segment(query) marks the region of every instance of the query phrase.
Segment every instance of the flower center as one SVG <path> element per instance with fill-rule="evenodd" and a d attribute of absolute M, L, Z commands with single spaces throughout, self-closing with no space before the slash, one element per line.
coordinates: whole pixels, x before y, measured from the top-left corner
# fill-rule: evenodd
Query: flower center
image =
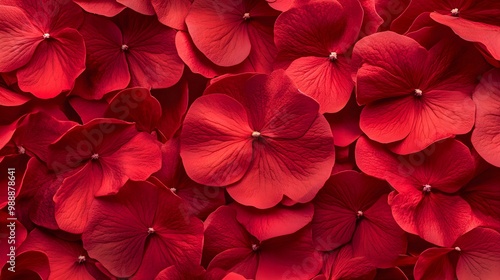
<path fill-rule="evenodd" d="M 91 159 L 94 160 L 98 160 L 99 159 L 99 155 L 97 153 L 93 153 L 95 154 L 91 155 Z"/>
<path fill-rule="evenodd" d="M 415 89 L 414 91 L 414 95 L 417 97 L 421 97 L 423 95 L 423 91 L 419 89 Z"/>
<path fill-rule="evenodd" d="M 257 251 L 259 248 L 260 247 L 256 244 L 252 244 L 252 249 L 253 251 Z"/>
<path fill-rule="evenodd" d="M 257 138 L 261 136 L 261 133 L 257 131 L 253 131 L 251 135 L 253 138 Z"/>
<path fill-rule="evenodd" d="M 330 61 L 334 61 L 338 59 L 338 54 L 335 52 L 331 52 L 329 55 L 329 59 Z"/>
<path fill-rule="evenodd" d="M 150 229 L 149 227 L 147 233 L 150 234 L 155 233 L 155 232 L 154 228 L 150 227 Z"/>
<path fill-rule="evenodd" d="M 21 154 L 25 154 L 26 153 L 26 149 L 22 146 L 18 146 L 17 149 L 18 149 L 18 153 Z"/>
<path fill-rule="evenodd" d="M 129 46 L 125 44 L 124 43 L 121 47 L 122 52 L 123 51 L 127 51 L 129 48 Z"/>
<path fill-rule="evenodd" d="M 176 193 L 177 189 L 172 187 L 172 188 L 169 189 L 174 193 Z"/>
<path fill-rule="evenodd" d="M 246 12 L 248 13 L 244 13 L 243 18 L 245 20 L 249 20 L 250 18 L 250 13 Z"/>
<path fill-rule="evenodd" d="M 457 8 L 455 8 L 451 10 L 451 11 L 452 16 L 456 16 L 455 17 L 459 15 L 459 9 Z"/>
<path fill-rule="evenodd" d="M 42 35 L 44 39 L 49 39 L 50 38 L 50 34 L 49 33 L 45 33 Z"/>
<path fill-rule="evenodd" d="M 431 192 L 432 187 L 428 184 L 425 184 L 423 187 L 423 191 L 428 193 Z"/>
<path fill-rule="evenodd" d="M 82 255 L 81 255 L 79 256 L 78 257 L 78 263 L 82 263 L 86 261 L 86 257 Z"/>
<path fill-rule="evenodd" d="M 453 249 L 459 252 L 461 252 L 461 248 L 457 246 L 458 247 L 456 247 Z"/>
<path fill-rule="evenodd" d="M 364 214 L 363 211 L 357 211 L 357 214 L 356 215 L 358 219 L 362 217 L 363 217 Z"/>

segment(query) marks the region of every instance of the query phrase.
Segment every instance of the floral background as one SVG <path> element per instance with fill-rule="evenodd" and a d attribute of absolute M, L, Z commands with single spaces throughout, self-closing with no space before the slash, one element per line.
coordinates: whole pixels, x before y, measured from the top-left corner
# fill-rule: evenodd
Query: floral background
<path fill-rule="evenodd" d="M 492 0 L 77 0 L 0 0 L 0 223 L 1 279 L 51 279 L 290 280 L 377 279 L 500 280 L 500 1 Z"/>

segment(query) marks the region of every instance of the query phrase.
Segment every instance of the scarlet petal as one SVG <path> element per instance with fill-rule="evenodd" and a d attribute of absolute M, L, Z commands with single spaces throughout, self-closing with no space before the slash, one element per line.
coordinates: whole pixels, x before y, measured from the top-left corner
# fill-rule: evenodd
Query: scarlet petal
<path fill-rule="evenodd" d="M 108 17 L 112 17 L 116 15 L 126 8 L 114 0 L 101 0 L 97 1 L 93 0 L 74 0 L 74 2 L 80 6 L 86 11 L 92 13 L 103 15 Z"/>
<path fill-rule="evenodd" d="M 415 104 L 412 96 L 407 96 L 389 100 L 382 100 L 368 104 L 362 109 L 360 120 L 360 129 L 367 134 L 367 136 L 376 141 L 382 143 L 387 143 L 403 139 L 409 135 L 415 125 L 417 114 L 418 114 L 414 108 Z M 387 124 L 391 122 L 391 126 Z"/>
<path fill-rule="evenodd" d="M 236 218 L 246 229 L 250 233 L 261 241 L 280 236 L 291 234 L 306 226 L 312 219 L 314 209 L 312 204 L 305 204 L 303 205 L 297 205 L 294 207 L 286 207 L 278 206 L 274 208 L 263 210 L 258 210 L 252 207 L 247 207 L 236 205 L 233 206 L 237 212 Z"/>
<path fill-rule="evenodd" d="M 449 27 L 460 37 L 465 40 L 482 44 L 496 60 L 500 60 L 500 50 L 498 38 L 500 31 L 500 26 L 497 26 L 480 22 L 477 22 L 459 17 L 432 12 L 430 13 L 430 17 L 437 22 Z"/>
<path fill-rule="evenodd" d="M 500 104 L 500 84 L 498 80 L 500 77 L 500 70 L 496 69 L 488 72 L 484 75 L 481 81 L 473 95 L 473 99 L 477 107 L 476 122 L 471 141 L 478 153 L 487 161 L 495 166 L 500 167 L 500 143 L 499 141 L 500 129 L 498 125 L 500 118 L 498 111 L 498 107 Z"/>
<path fill-rule="evenodd" d="M 500 263 L 500 233 L 492 229 L 484 228 L 476 228 L 465 234 L 458 239 L 454 245 L 460 248 L 459 257 L 456 270 L 457 277 L 460 279 L 493 279 L 500 275 L 500 268 L 497 263 Z"/>
<path fill-rule="evenodd" d="M 345 106 L 348 101 L 354 86 L 351 76 L 350 66 L 344 57 L 340 57 L 333 63 L 326 58 L 314 57 L 303 57 L 293 61 L 286 71 L 287 73 L 301 91 L 315 99 L 320 105 L 320 112 L 334 113 L 339 111 Z"/>
<path fill-rule="evenodd" d="M 39 44 L 31 60 L 22 68 L 18 70 L 17 75 L 19 87 L 24 91 L 33 93 L 36 97 L 44 99 L 53 98 L 63 91 L 68 90 L 72 88 L 77 77 L 82 73 L 85 68 L 85 47 L 83 38 L 75 29 L 64 29 L 50 35 L 54 38 L 49 41 L 44 41 Z"/>
<path fill-rule="evenodd" d="M 211 61 L 220 66 L 232 66 L 243 62 L 248 56 L 252 47 L 247 28 L 248 28 L 243 18 L 244 13 L 247 12 L 242 2 L 226 1 L 219 1 L 215 2 L 206 0 L 197 0 L 192 5 L 189 13 L 186 18 L 186 24 L 195 44 Z"/>
<path fill-rule="evenodd" d="M 29 62 L 35 51 L 39 43 L 43 40 L 41 32 L 36 29 L 31 23 L 22 10 L 17 7 L 5 6 L 0 6 L 0 14 L 2 14 L 2 24 L 0 28 L 0 40 L 2 41 L 2 45 L 0 59 L 0 72 L 10 72 L 23 66 Z"/>
<path fill-rule="evenodd" d="M 8 280 L 23 279 L 48 279 L 50 274 L 50 270 L 47 256 L 45 253 L 37 251 L 27 251 L 16 256 L 16 262 L 15 273 L 7 269 L 11 266 L 8 262 L 3 266 L 2 271 L 2 279 Z"/>
<path fill-rule="evenodd" d="M 250 205 L 262 209 L 272 207 L 278 203 L 286 196 L 296 202 L 305 203 L 311 201 L 329 176 L 335 159 L 333 142 L 331 138 L 331 133 L 326 120 L 323 116 L 319 116 L 316 120 L 302 137 L 295 139 L 277 139 L 269 138 L 260 143 L 254 144 L 253 159 L 248 171 L 236 186 L 227 187 L 228 192 L 235 200 L 244 205 Z M 307 155 L 298 153 L 296 151 L 304 151 Z M 243 188 L 250 185 L 254 188 Z"/>
<path fill-rule="evenodd" d="M 152 6 L 151 1 L 144 1 L 124 0 L 117 0 L 117 2 L 139 13 L 146 15 L 154 15 L 155 11 Z"/>
<path fill-rule="evenodd" d="M 75 174 L 65 179 L 60 187 L 54 196 L 55 208 L 55 216 L 58 226 L 65 231 L 73 233 L 81 233 L 88 222 L 89 216 L 89 212 L 88 210 L 95 201 L 94 195 L 98 190 L 102 183 L 103 177 L 103 173 L 100 167 L 96 164 L 89 162 Z"/>
<path fill-rule="evenodd" d="M 187 114 L 181 136 L 181 155 L 188 175 L 196 181 L 204 185 L 223 186 L 236 182 L 241 179 L 250 165 L 252 158 L 252 130 L 249 126 L 247 114 L 242 105 L 232 98 L 222 94 L 214 94 L 199 98 L 194 102 Z M 231 161 L 226 160 L 231 156 Z"/>
<path fill-rule="evenodd" d="M 84 38 L 87 52 L 87 68 L 84 74 L 78 78 L 73 93 L 89 99 L 99 99 L 109 92 L 125 88 L 130 82 L 130 75 L 125 53 L 120 49 L 123 43 L 121 31 L 113 22 L 107 19 L 93 15 L 86 15 L 85 20 L 80 29 L 81 34 Z"/>
<path fill-rule="evenodd" d="M 189 11 L 191 4 L 191 0 L 173 0 L 167 1 L 155 0 L 151 0 L 151 3 L 158 17 L 159 21 L 167 26 L 171 27 L 178 30 L 185 30 L 185 25 L 184 21 Z"/>
<path fill-rule="evenodd" d="M 448 195 L 437 193 L 425 194 L 415 190 L 415 192 L 405 194 L 401 193 L 394 196 L 390 204 L 392 209 L 393 216 L 396 221 L 405 231 L 417 234 L 427 241 L 442 246 L 451 246 L 459 236 L 474 227 L 472 220 L 472 211 L 470 205 L 461 197 L 454 195 Z"/>
<path fill-rule="evenodd" d="M 456 277 L 454 265 L 449 257 L 449 253 L 454 249 L 450 248 L 430 248 L 425 251 L 420 255 L 415 267 L 414 273 L 415 279 L 420 280 L 427 280 L 452 279 Z"/>

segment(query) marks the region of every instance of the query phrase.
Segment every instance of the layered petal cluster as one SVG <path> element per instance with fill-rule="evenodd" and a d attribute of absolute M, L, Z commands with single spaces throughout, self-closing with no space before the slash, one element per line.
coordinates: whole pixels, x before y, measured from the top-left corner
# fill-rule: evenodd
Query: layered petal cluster
<path fill-rule="evenodd" d="M 360 127 L 369 138 L 381 143 L 390 143 L 391 150 L 399 154 L 408 154 L 420 151 L 436 141 L 469 132 L 474 125 L 475 107 L 471 96 L 476 84 L 477 75 L 483 70 L 483 59 L 470 45 L 463 43 L 454 43 L 454 37 L 449 36 L 435 42 L 428 50 L 413 39 L 391 32 L 381 32 L 361 39 L 354 48 L 353 59 L 358 66 L 356 78 L 356 97 L 359 104 L 366 105 L 361 112 Z M 469 69 L 464 72 L 458 69 Z"/>
<path fill-rule="evenodd" d="M 332 133 L 325 118 L 318 113 L 318 105 L 314 100 L 299 92 L 281 70 L 269 75 L 242 75 L 220 80 L 207 90 L 207 94 L 197 99 L 187 113 L 181 136 L 181 155 L 188 175 L 198 183 L 216 186 L 227 186 L 228 193 L 239 203 L 260 208 L 268 208 L 276 205 L 285 197 L 297 202 L 309 202 L 328 178 L 334 163 L 334 153 Z M 235 86 L 235 80 L 241 81 L 240 85 Z"/>
<path fill-rule="evenodd" d="M 89 218 L 89 209 L 95 201 L 95 196 L 103 196 L 116 194 L 119 190 L 129 179 L 138 181 L 145 180 L 153 173 L 161 168 L 160 148 L 156 140 L 146 133 L 137 131 L 134 124 L 111 119 L 96 119 L 86 124 L 69 129 L 59 140 L 49 146 L 50 151 L 48 163 L 49 168 L 58 173 L 68 174 L 54 195 L 55 209 L 55 218 L 60 228 L 66 231 L 81 234 Z"/>
<path fill-rule="evenodd" d="M 356 148 L 356 160 L 361 170 L 370 175 L 388 181 L 395 190 L 390 196 L 389 200 L 394 218 L 399 225 L 407 232 L 418 235 L 428 241 L 441 246 L 450 246 L 460 236 L 474 227 L 475 223 L 471 207 L 459 193 L 462 188 L 473 177 L 475 166 L 474 159 L 469 149 L 459 141 L 451 140 L 437 143 L 422 152 L 405 156 L 400 156 L 393 154 L 382 146 L 363 137 L 359 139 Z"/>
<path fill-rule="evenodd" d="M 500 60 L 500 48 L 498 39 L 500 34 L 500 21 L 498 17 L 498 12 L 500 5 L 499 1 L 479 0 L 472 0 L 458 1 L 459 0 L 439 1 L 413 0 L 404 12 L 391 24 L 391 30 L 398 32 L 404 32 L 409 29 L 413 22 L 429 16 L 431 19 L 452 29 L 454 33 L 461 37 L 464 40 L 477 43 L 478 47 L 484 50 L 487 55 L 495 60 Z"/>
<path fill-rule="evenodd" d="M 254 225 L 246 220 L 247 213 L 243 213 L 240 218 L 240 212 L 228 206 L 222 206 L 210 215 L 205 223 L 204 262 L 210 261 L 208 271 L 219 269 L 240 274 L 243 278 L 234 279 L 285 279 L 290 278 L 309 279 L 316 275 L 321 268 L 322 262 L 320 255 L 313 249 L 311 230 L 310 226 L 306 226 L 300 222 L 301 228 L 291 228 L 283 232 L 278 232 L 269 228 L 262 230 L 256 237 L 247 230 Z M 268 213 L 269 221 L 281 217 L 280 212 Z M 298 210 L 303 213 L 307 209 Z M 248 222 L 241 223 L 240 219 Z M 289 218 L 294 218 L 282 213 Z"/>
<path fill-rule="evenodd" d="M 0 72 L 8 72 L 15 71 L 19 87 L 26 92 L 30 92 L 38 98 L 48 99 L 56 96 L 62 92 L 71 90 L 77 77 L 85 70 L 85 44 L 82 36 L 77 30 L 83 21 L 83 14 L 79 7 L 70 1 L 48 1 L 44 2 L 29 0 L 20 0 L 18 1 L 1 1 L 0 6 L 0 13 L 2 17 L 2 24 L 0 28 L 0 40 L 2 44 L 0 48 Z"/>
<path fill-rule="evenodd" d="M 98 260 L 114 275 L 121 278 L 133 276 L 134 279 L 152 279 L 164 268 L 173 265 L 186 269 L 201 261 L 201 251 L 203 236 L 203 223 L 195 217 L 183 212 L 181 206 L 182 201 L 172 193 L 169 189 L 146 182 L 128 182 L 118 194 L 112 197 L 99 199 L 92 206 L 89 211 L 89 222 L 82 235 L 83 244 L 90 256 Z"/>
<path fill-rule="evenodd" d="M 285 69 L 300 91 L 314 98 L 320 105 L 320 113 L 328 112 L 332 113 L 337 112 L 347 104 L 354 86 L 351 76 L 351 68 L 349 50 L 359 35 L 363 18 L 363 9 L 358 1 L 339 0 L 341 1 L 313 1 L 307 4 L 294 7 L 281 14 L 275 24 L 275 40 L 278 51 L 277 66 Z"/>
<path fill-rule="evenodd" d="M 352 257 L 364 257 L 371 265 L 381 267 L 392 267 L 399 255 L 405 253 L 406 247 L 406 237 L 404 232 L 393 219 L 391 209 L 387 202 L 387 196 L 391 189 L 387 183 L 357 172 L 349 170 L 335 174 L 327 182 L 314 201 L 315 207 L 314 218 L 312 224 L 313 238 L 317 248 L 323 251 L 331 251 L 349 243 L 352 249 Z"/>

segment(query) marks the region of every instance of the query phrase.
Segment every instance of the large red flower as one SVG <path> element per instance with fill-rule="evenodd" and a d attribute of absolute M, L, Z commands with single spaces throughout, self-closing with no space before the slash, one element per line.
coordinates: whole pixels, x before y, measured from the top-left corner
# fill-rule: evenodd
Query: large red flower
<path fill-rule="evenodd" d="M 484 47 L 494 59 L 500 60 L 500 20 L 497 13 L 500 9 L 500 2 L 487 0 L 455 0 L 441 1 L 413 0 L 404 12 L 392 24 L 391 29 L 401 33 L 406 31 L 417 18 L 429 15 L 435 21 L 449 27 L 459 36 L 463 39 L 469 41 L 479 43 L 480 47 Z"/>
<path fill-rule="evenodd" d="M 84 246 L 88 251 L 90 256 L 98 260 L 114 275 L 120 278 L 129 277 L 133 275 L 133 279 L 152 279 L 162 270 L 172 265 L 176 265 L 183 270 L 198 266 L 201 261 L 201 255 L 203 236 L 203 224 L 199 219 L 182 211 L 182 201 L 168 189 L 159 187 L 147 182 L 129 182 L 116 196 L 98 199 L 90 209 L 90 221 L 82 236 Z"/>
<path fill-rule="evenodd" d="M 49 147 L 50 151 L 48 165 L 53 170 L 59 173 L 70 170 L 70 176 L 66 177 L 54 196 L 56 220 L 60 228 L 66 231 L 74 233 L 81 233 L 88 220 L 89 208 L 95 201 L 94 196 L 102 196 L 116 194 L 128 179 L 135 180 L 145 180 L 153 173 L 159 170 L 161 166 L 161 152 L 158 142 L 150 135 L 144 132 L 138 133 L 133 123 L 109 119 L 96 119 L 86 124 L 72 128 L 59 139 Z"/>
<path fill-rule="evenodd" d="M 112 20 L 94 15 L 86 15 L 85 20 L 80 30 L 85 40 L 87 51 L 87 71 L 77 80 L 75 88 L 72 93 L 90 99 L 100 99 L 108 92 L 125 88 L 130 85 L 151 88 L 164 88 L 172 86 L 179 81 L 182 75 L 184 66 L 175 49 L 175 31 L 155 21 L 153 17 L 141 15 L 131 11 L 124 11 Z"/>
<path fill-rule="evenodd" d="M 416 280 L 466 279 L 497 279 L 500 274 L 500 237 L 500 233 L 494 230 L 486 228 L 475 228 L 457 239 L 451 246 L 443 248 L 432 248 L 428 249 L 421 254 L 415 266 L 414 276 Z"/>
<path fill-rule="evenodd" d="M 474 227 L 473 213 L 470 205 L 461 197 L 459 192 L 462 188 L 474 175 L 475 163 L 470 151 L 465 145 L 456 140 L 450 140 L 434 144 L 422 152 L 405 156 L 399 156 L 392 153 L 380 145 L 363 137 L 358 140 L 356 148 L 356 161 L 360 169 L 370 175 L 382 179 L 387 180 L 396 191 L 390 194 L 389 200 L 394 218 L 399 225 L 407 232 L 417 234 L 427 241 L 442 246 L 449 246 L 462 234 Z"/>
<path fill-rule="evenodd" d="M 252 235 L 237 221 L 236 210 L 224 205 L 210 215 L 205 223 L 204 261 L 211 261 L 207 270 L 222 269 L 228 272 L 236 272 L 248 279 L 262 280 L 271 279 L 309 279 L 318 273 L 322 266 L 321 257 L 313 248 L 310 225 L 288 235 L 274 237 L 267 239 L 259 239 Z"/>
<path fill-rule="evenodd" d="M 273 25 L 279 12 L 274 10 L 263 0 L 225 0 L 221 1 L 201 0 L 195 0 L 186 18 L 186 25 L 195 45 L 208 59 L 217 65 L 226 67 L 237 65 L 248 59 L 257 72 L 270 72 L 276 51 L 273 39 Z"/>
<path fill-rule="evenodd" d="M 282 71 L 278 71 L 269 76 L 245 74 L 221 80 L 208 89 L 206 93 L 211 93 L 197 99 L 190 108 L 186 116 L 181 136 L 181 155 L 188 175 L 194 180 L 202 184 L 216 186 L 228 186 L 227 190 L 232 197 L 241 204 L 254 206 L 258 208 L 268 208 L 277 204 L 285 197 L 301 203 L 310 201 L 328 178 L 334 164 L 334 150 L 332 134 L 326 119 L 318 113 L 318 104 L 312 99 L 300 93 Z"/>
<path fill-rule="evenodd" d="M 382 32 L 364 38 L 357 43 L 354 49 L 353 58 L 359 67 L 357 74 L 357 102 L 365 106 L 360 116 L 360 126 L 369 138 L 381 143 L 391 143 L 391 149 L 398 154 L 406 154 L 418 152 L 438 140 L 469 132 L 472 128 L 474 123 L 475 107 L 471 95 L 475 87 L 477 76 L 483 72 L 485 62 L 476 50 L 469 44 L 457 42 L 451 34 L 438 41 L 435 33 L 429 39 L 436 43 L 427 50 L 413 39 L 391 32 Z"/>
<path fill-rule="evenodd" d="M 24 91 L 33 93 L 36 97 L 46 99 L 54 97 L 63 91 L 69 90 L 73 87 L 76 77 L 82 73 L 85 68 L 85 43 L 80 33 L 76 30 L 82 22 L 83 14 L 80 8 L 71 1 L 58 1 L 54 0 L 42 2 L 34 0 L 18 0 L 14 1 L 3 1 L 0 5 L 0 13 L 2 17 L 2 23 L 0 27 L 0 39 L 2 43 L 0 47 L 0 72 L 8 72 L 16 70 L 19 87 Z"/>
<path fill-rule="evenodd" d="M 278 66 L 286 69 L 287 73 L 301 91 L 317 100 L 320 105 L 320 112 L 336 112 L 343 108 L 348 101 L 354 86 L 351 76 L 351 70 L 350 59 L 347 53 L 354 43 L 359 34 L 363 18 L 363 10 L 358 1 L 342 0 L 336 1 L 314 1 L 309 4 L 293 7 L 279 16 L 275 26 L 275 41 L 279 52 L 277 60 Z"/>
<path fill-rule="evenodd" d="M 500 167 L 500 115 L 499 111 L 500 105 L 500 69 L 494 69 L 484 75 L 479 86 L 476 89 L 473 95 L 473 99 L 476 104 L 477 108 L 475 128 L 472 134 L 472 143 L 479 154 L 487 161 L 495 166 Z"/>
<path fill-rule="evenodd" d="M 345 171 L 334 175 L 330 178 L 314 200 L 315 212 L 312 225 L 314 242 L 319 250 L 329 251 L 351 242 L 354 257 L 365 257 L 373 265 L 380 267 L 391 267 L 400 254 L 406 253 L 406 239 L 404 231 L 400 229 L 392 216 L 390 207 L 387 203 L 387 196 L 391 189 L 387 183 L 354 171 Z"/>

